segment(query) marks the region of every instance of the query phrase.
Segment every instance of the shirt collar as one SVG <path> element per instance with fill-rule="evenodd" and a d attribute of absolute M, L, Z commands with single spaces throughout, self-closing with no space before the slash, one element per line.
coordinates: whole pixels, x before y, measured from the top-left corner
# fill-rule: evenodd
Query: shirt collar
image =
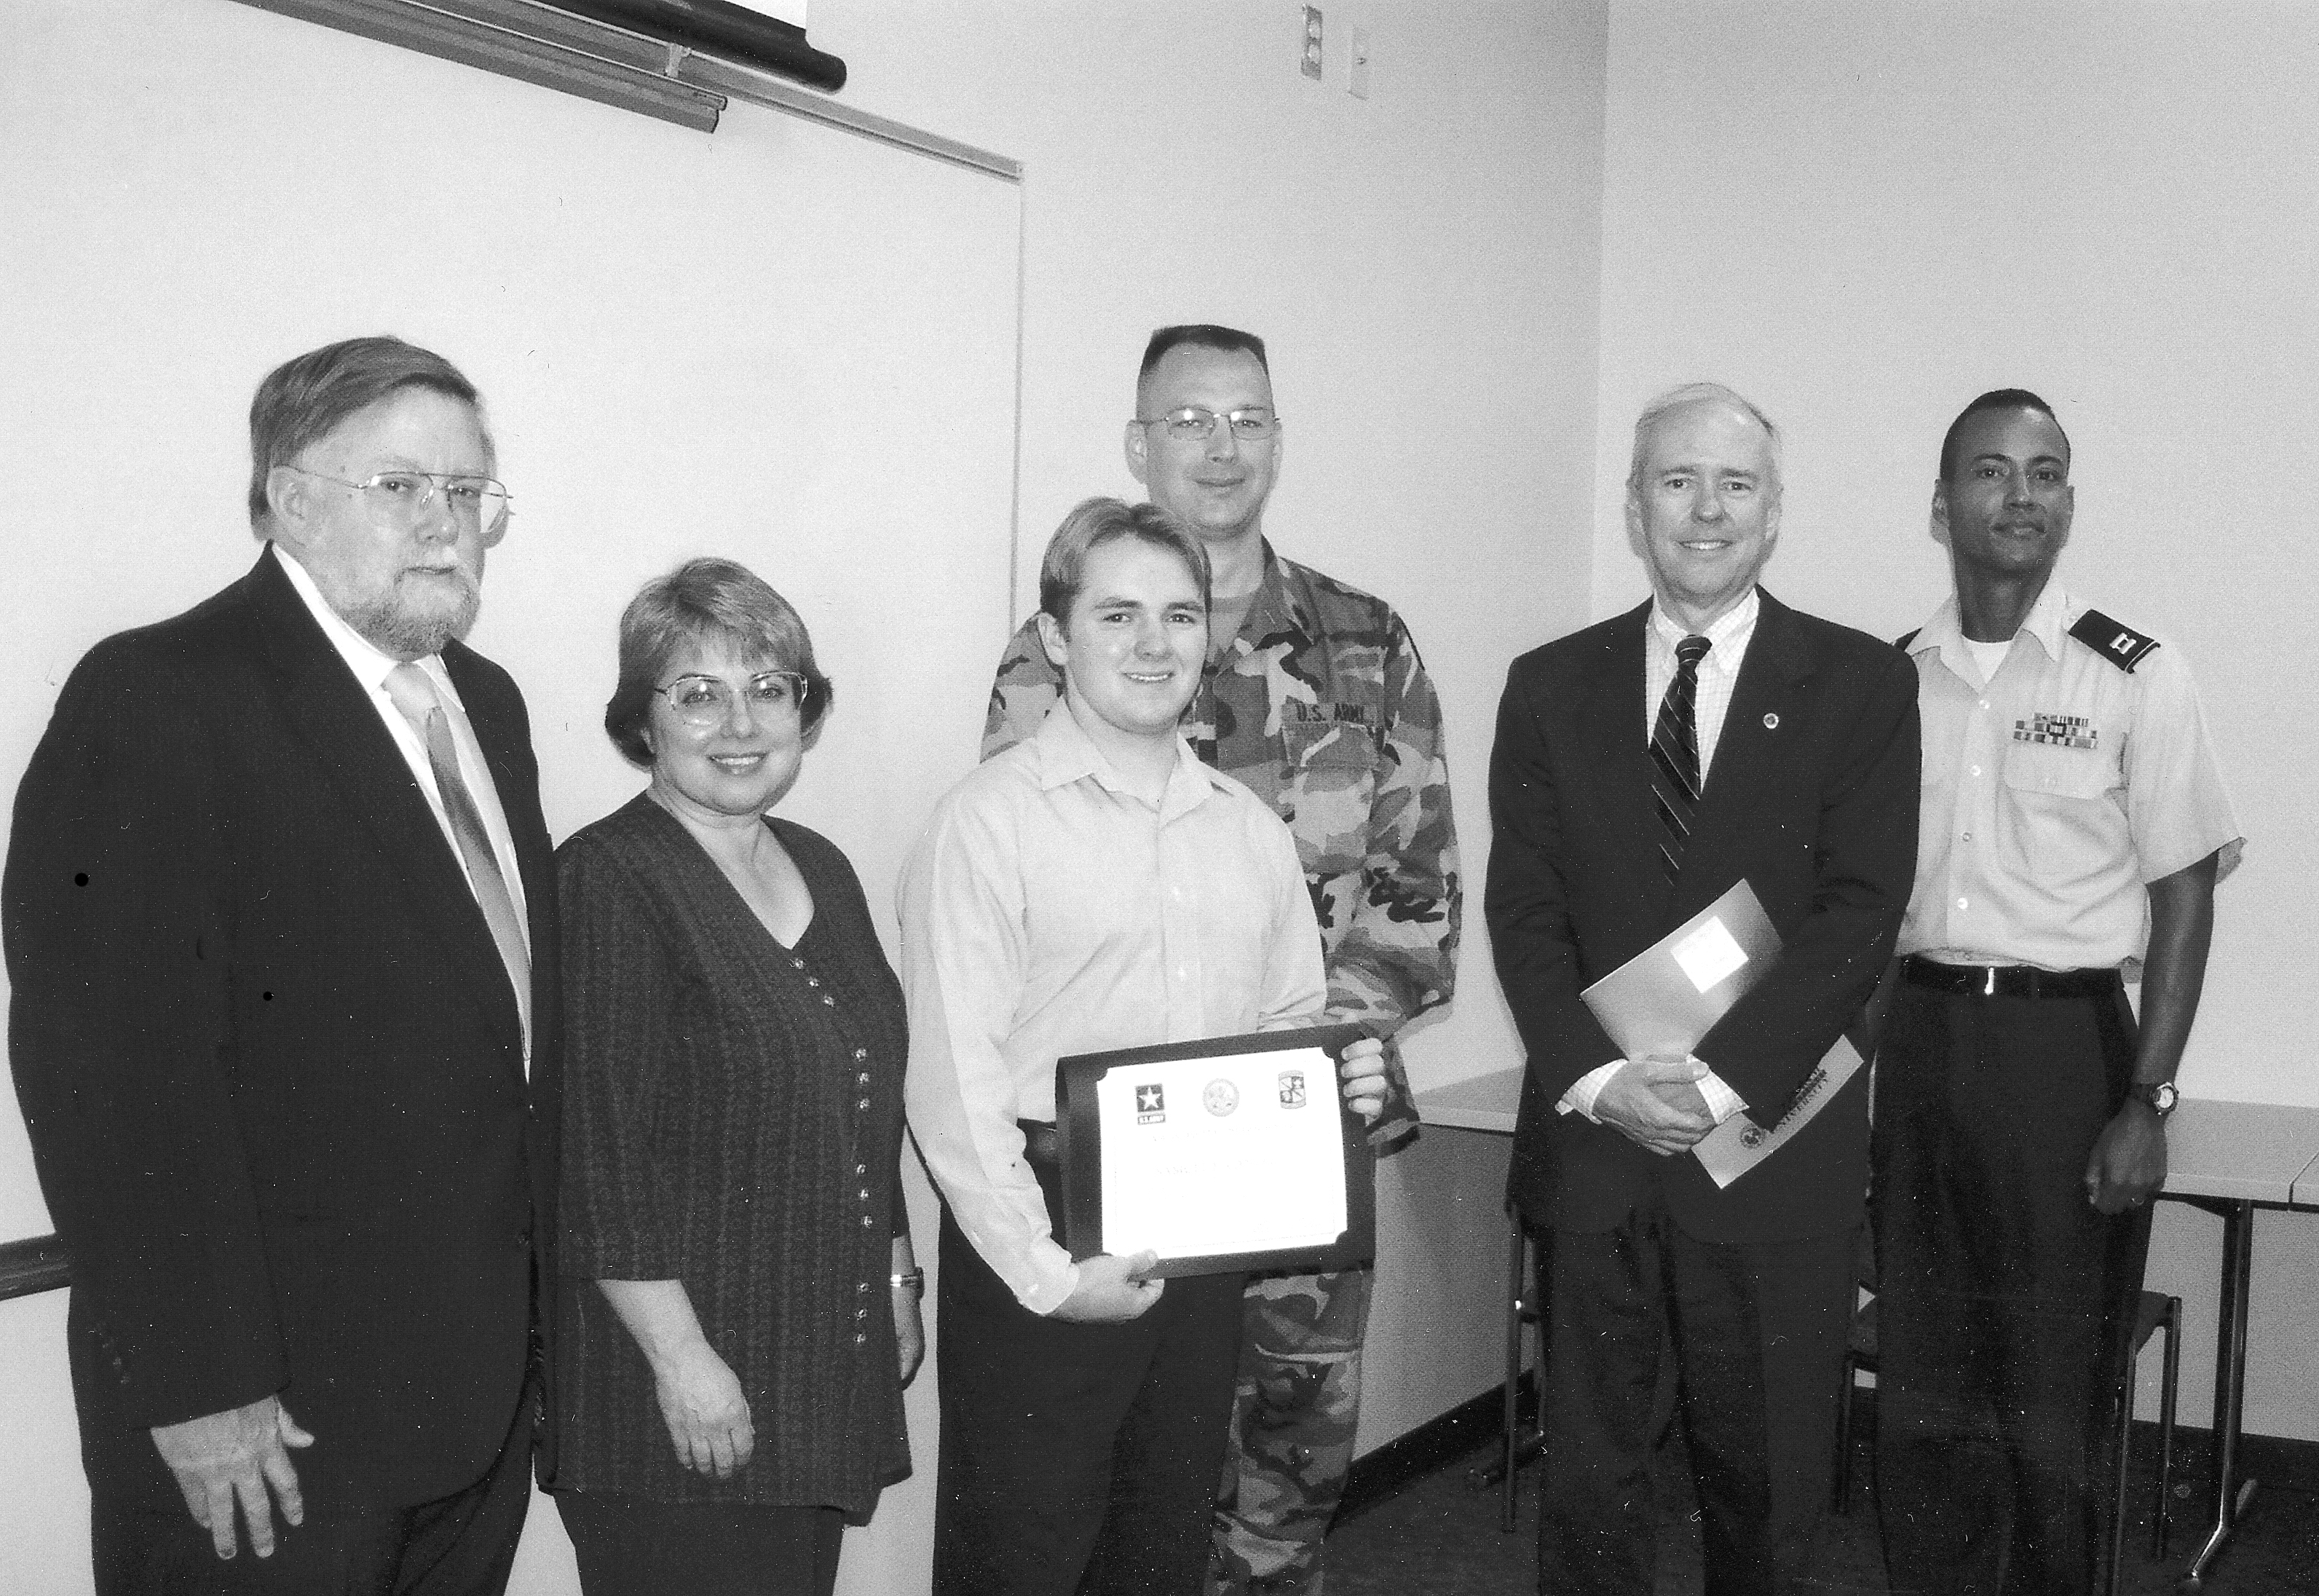
<path fill-rule="evenodd" d="M 1677 645 L 1687 636 L 1705 636 L 1712 645 L 1701 668 L 1725 670 L 1734 669 L 1731 663 L 1742 655 L 1761 613 L 1760 590 L 1752 586 L 1745 597 L 1700 634 L 1693 634 L 1670 616 L 1655 595 L 1651 609 L 1651 630 L 1663 655 L 1673 657 Z"/>
<path fill-rule="evenodd" d="M 347 624 L 346 618 L 334 609 L 315 583 L 313 574 L 278 543 L 273 546 L 275 559 L 322 632 L 367 692 L 385 693 L 387 674 L 402 663 L 392 654 L 381 653 L 375 644 Z M 451 673 L 443 668 L 443 655 L 434 653 L 412 663 L 434 680 L 435 685 L 457 705 L 460 690 L 451 685 Z"/>
<path fill-rule="evenodd" d="M 2035 638 L 2051 660 L 2060 660 L 2071 606 L 2067 593 L 2061 584 L 2049 578 L 2016 636 L 2026 635 Z M 1908 650 L 1914 657 L 1936 649 L 1951 665 L 1965 653 L 1966 645 L 1958 603 L 1953 591 L 1912 640 Z"/>
<path fill-rule="evenodd" d="M 1079 726 L 1064 698 L 1059 695 L 1035 735 L 1040 787 L 1043 792 L 1090 778 L 1107 790 L 1123 797 L 1135 797 L 1111 762 Z M 1175 740 L 1176 762 L 1160 807 L 1163 821 L 1198 806 L 1214 788 L 1214 772 L 1201 762 L 1180 734 Z"/>

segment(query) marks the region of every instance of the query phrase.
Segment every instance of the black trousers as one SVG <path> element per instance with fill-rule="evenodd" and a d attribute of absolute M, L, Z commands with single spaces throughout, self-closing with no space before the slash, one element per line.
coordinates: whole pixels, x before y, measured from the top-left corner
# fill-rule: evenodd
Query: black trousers
<path fill-rule="evenodd" d="M 533 1391 L 527 1387 L 498 1457 L 483 1479 L 439 1500 L 407 1507 L 380 1508 L 349 1504 L 337 1492 L 305 1490 L 305 1523 L 293 1528 L 275 1512 L 275 1551 L 261 1560 L 248 1547 L 246 1523 L 237 1522 L 239 1550 L 231 1561 L 217 1557 L 209 1531 L 194 1522 L 179 1489 L 147 1435 L 122 1438 L 101 1465 L 89 1456 L 95 1584 L 97 1596 L 500 1596 L 506 1587 L 530 1502 Z M 311 1454 L 293 1450 L 293 1467 Z"/>
<path fill-rule="evenodd" d="M 1171 1278 L 1155 1306 L 1126 1324 L 1094 1325 L 1060 1321 L 1025 1311 L 960 1232 L 945 1208 L 941 1226 L 937 1343 L 941 1428 L 933 1589 L 936 1596 L 1199 1595 L 1205 1575 L 1213 1507 L 1224 1454 L 1239 1347 L 1242 1275 Z"/>
<path fill-rule="evenodd" d="M 1878 1060 L 1873 1208 L 1879 1256 L 1878 1498 L 1893 1591 L 2069 1595 L 2093 1591 L 2106 1528 L 2112 1411 L 2147 1252 L 2149 1210 L 2105 1218 L 2088 1203 L 2083 1174 L 2097 1136 L 2120 1106 L 2133 1070 L 2136 1032 L 2121 989 L 2096 998 L 1951 996 L 1900 985 Z"/>
<path fill-rule="evenodd" d="M 1655 1590 L 1656 1520 L 1651 1461 L 1665 1417 L 1658 1402 L 1663 1361 L 1670 1356 L 1702 1512 L 1708 1596 L 1749 1596 L 1790 1591 L 1809 1570 L 1830 1495 L 1838 1388 L 1854 1297 L 1857 1228 L 1804 1240 L 1747 1244 L 1707 1243 L 1686 1235 L 1656 1201 L 1606 1233 L 1549 1232 L 1543 1257 L 1548 1339 L 1542 1411 L 1546 1417 L 1539 1590 L 1643 1596 Z"/>

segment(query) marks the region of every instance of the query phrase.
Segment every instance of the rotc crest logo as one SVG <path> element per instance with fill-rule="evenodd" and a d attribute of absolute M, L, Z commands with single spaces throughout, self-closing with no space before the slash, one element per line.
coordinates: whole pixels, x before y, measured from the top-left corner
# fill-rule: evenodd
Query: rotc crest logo
<path fill-rule="evenodd" d="M 1236 1087 L 1227 1078 L 1219 1078 L 1207 1084 L 1203 1096 L 1204 1105 L 1212 1115 L 1223 1117 L 1232 1114 L 1238 1106 L 1239 1096 Z"/>
<path fill-rule="evenodd" d="M 1300 1070 L 1285 1070 L 1278 1074 L 1279 1103 L 1284 1109 L 1295 1109 L 1304 1107 L 1308 1102 L 1304 1071 Z"/>
<path fill-rule="evenodd" d="M 1136 1107 L 1136 1123 L 1145 1125 L 1164 1123 L 1166 1116 L 1164 1105 L 1164 1089 L 1160 1084 L 1139 1085 L 1135 1089 Z"/>

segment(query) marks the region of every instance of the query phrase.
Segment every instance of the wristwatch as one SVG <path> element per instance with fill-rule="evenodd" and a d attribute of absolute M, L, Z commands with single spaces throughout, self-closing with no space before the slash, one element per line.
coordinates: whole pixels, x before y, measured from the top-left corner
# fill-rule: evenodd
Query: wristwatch
<path fill-rule="evenodd" d="M 2172 1113 L 2178 1104 L 2179 1095 L 2171 1080 L 2151 1083 L 2135 1083 L 2129 1087 L 2128 1096 L 2143 1103 L 2154 1111 L 2162 1120 Z"/>

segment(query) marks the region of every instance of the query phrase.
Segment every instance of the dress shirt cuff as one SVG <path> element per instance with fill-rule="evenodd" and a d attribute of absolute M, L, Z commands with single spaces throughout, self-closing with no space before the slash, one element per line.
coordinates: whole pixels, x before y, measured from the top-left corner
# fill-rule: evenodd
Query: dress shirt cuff
<path fill-rule="evenodd" d="M 1557 1105 L 1557 1114 L 1577 1113 L 1596 1123 L 1593 1107 L 1601 1090 L 1628 1060 L 1620 1059 L 1610 1061 L 1584 1075 L 1566 1090 Z"/>
<path fill-rule="evenodd" d="M 1746 1103 L 1710 1069 L 1697 1083 L 1697 1087 L 1708 1108 L 1719 1125 L 1746 1110 Z"/>
<path fill-rule="evenodd" d="M 1075 1291 L 1080 1278 L 1080 1266 L 1057 1245 L 1049 1240 L 1034 1249 L 1039 1256 L 1024 1260 L 1026 1267 L 1021 1278 L 1009 1282 L 1023 1307 L 1042 1316 L 1051 1315 Z"/>

